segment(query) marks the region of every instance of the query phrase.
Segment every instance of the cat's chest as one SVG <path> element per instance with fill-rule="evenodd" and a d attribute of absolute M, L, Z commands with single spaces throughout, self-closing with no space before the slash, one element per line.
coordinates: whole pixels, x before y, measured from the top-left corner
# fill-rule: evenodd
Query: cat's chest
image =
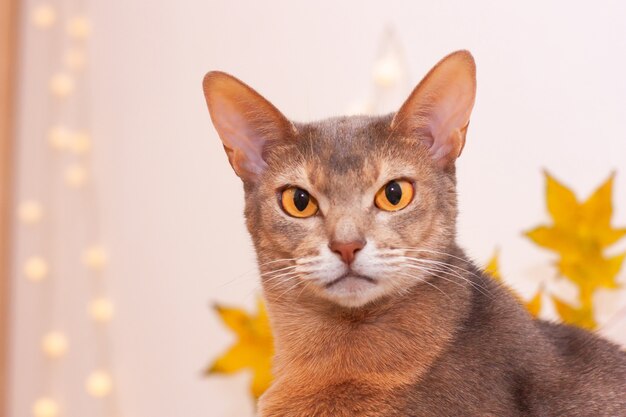
<path fill-rule="evenodd" d="M 312 381 L 295 384 L 278 384 L 273 386 L 261 399 L 259 403 L 259 417 L 350 417 L 354 416 L 373 417 L 383 417 L 403 416 L 401 409 L 402 401 L 394 389 L 377 387 L 366 381 L 348 381 L 328 382 L 322 385 Z"/>

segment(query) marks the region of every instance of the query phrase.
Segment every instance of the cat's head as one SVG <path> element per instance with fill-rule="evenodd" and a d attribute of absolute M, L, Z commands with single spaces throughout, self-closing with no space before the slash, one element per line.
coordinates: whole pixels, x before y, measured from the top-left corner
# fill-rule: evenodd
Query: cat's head
<path fill-rule="evenodd" d="M 213 123 L 222 141 L 231 165 L 244 184 L 247 223 L 256 247 L 266 297 L 276 299 L 287 294 L 311 295 L 348 307 L 358 307 L 385 296 L 403 292 L 423 282 L 429 271 L 442 270 L 447 267 L 437 262 L 454 242 L 457 210 L 455 188 L 454 163 L 463 148 L 476 88 L 474 60 L 469 52 L 460 51 L 447 56 L 435 66 L 414 90 L 397 113 L 379 117 L 356 116 L 335 118 L 312 123 L 295 123 L 290 121 L 258 93 L 232 76 L 219 72 L 209 72 L 202 83 Z"/>

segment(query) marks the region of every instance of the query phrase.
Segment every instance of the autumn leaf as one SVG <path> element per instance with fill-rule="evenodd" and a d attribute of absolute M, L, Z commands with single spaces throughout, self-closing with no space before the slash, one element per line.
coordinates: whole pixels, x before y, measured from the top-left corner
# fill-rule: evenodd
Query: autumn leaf
<path fill-rule="evenodd" d="M 539 290 L 529 301 L 525 303 L 526 308 L 530 314 L 534 317 L 538 317 L 541 311 L 542 305 L 542 301 L 543 291 Z"/>
<path fill-rule="evenodd" d="M 616 280 L 623 263 L 626 253 L 609 258 L 605 257 L 604 250 L 626 235 L 626 228 L 615 228 L 610 224 L 613 212 L 612 202 L 613 174 L 602 184 L 598 187 L 586 201 L 579 202 L 573 192 L 546 172 L 546 206 L 554 224 L 548 225 L 541 225 L 524 233 L 536 244 L 557 253 L 560 257 L 556 263 L 559 273 L 578 286 L 580 303 L 591 302 L 591 297 L 587 296 L 600 288 L 614 289 L 618 287 Z M 582 307 L 591 309 L 591 305 Z"/>
<path fill-rule="evenodd" d="M 527 303 L 511 288 L 507 286 L 506 287 L 520 303 L 524 305 L 530 314 L 534 317 L 538 317 L 542 307 L 542 296 L 543 292 L 541 288 Z M 499 252 L 497 249 L 483 270 L 498 282 L 504 284 L 504 281 L 499 270 Z"/>
<path fill-rule="evenodd" d="M 574 307 L 554 296 L 551 296 L 555 306 L 557 313 L 562 321 L 565 323 L 591 330 L 596 329 L 597 324 L 594 318 L 592 309 L 593 303 L 588 301 L 579 307 Z"/>
<path fill-rule="evenodd" d="M 247 369 L 252 372 L 251 392 L 256 399 L 268 388 L 272 381 L 271 362 L 273 355 L 273 341 L 266 309 L 263 302 L 259 299 L 258 306 L 258 311 L 256 315 L 251 315 L 242 309 L 225 307 L 218 305 L 214 307 L 224 324 L 235 333 L 237 340 L 227 351 L 210 365 L 206 370 L 206 374 L 230 374 Z"/>
<path fill-rule="evenodd" d="M 484 269 L 484 271 L 492 277 L 498 282 L 502 282 L 502 278 L 499 269 L 499 252 L 496 248 L 496 250 Z"/>
<path fill-rule="evenodd" d="M 578 286 L 581 291 L 592 292 L 599 288 L 615 289 L 620 287 L 616 280 L 626 257 L 626 253 L 608 258 L 603 257 L 599 254 L 593 253 L 585 257 L 577 256 L 564 256 L 557 262 L 557 266 L 561 274 L 567 277 Z"/>
<path fill-rule="evenodd" d="M 612 207 L 612 187 L 614 177 L 613 173 L 586 201 L 580 203 L 572 191 L 552 177 L 549 173 L 545 173 L 546 179 L 546 198 L 548 211 L 554 224 L 540 226 L 527 232 L 526 235 L 537 244 L 565 256 L 570 255 L 574 252 L 585 254 L 601 251 L 609 247 L 626 235 L 626 228 L 615 228 L 611 227 Z"/>

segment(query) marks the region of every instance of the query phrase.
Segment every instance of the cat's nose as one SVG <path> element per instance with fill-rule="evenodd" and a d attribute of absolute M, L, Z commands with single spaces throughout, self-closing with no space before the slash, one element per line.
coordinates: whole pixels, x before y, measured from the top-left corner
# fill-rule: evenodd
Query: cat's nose
<path fill-rule="evenodd" d="M 331 241 L 329 244 L 330 250 L 338 254 L 346 264 L 350 265 L 353 261 L 355 257 L 355 254 L 365 246 L 366 242 L 365 240 L 354 240 L 356 241 L 346 242 Z"/>

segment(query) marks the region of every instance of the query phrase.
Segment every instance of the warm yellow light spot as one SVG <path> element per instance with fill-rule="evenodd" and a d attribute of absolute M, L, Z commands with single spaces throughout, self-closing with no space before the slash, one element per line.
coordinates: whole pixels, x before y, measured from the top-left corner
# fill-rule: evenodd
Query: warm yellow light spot
<path fill-rule="evenodd" d="M 76 132 L 72 137 L 69 143 L 69 150 L 77 154 L 83 154 L 87 152 L 91 149 L 91 140 L 90 136 L 87 132 L 81 131 L 83 132 Z"/>
<path fill-rule="evenodd" d="M 94 321 L 101 322 L 109 322 L 112 318 L 114 314 L 114 307 L 112 303 L 109 299 L 102 297 L 104 298 L 98 298 L 94 300 L 90 303 L 88 308 L 89 314 Z"/>
<path fill-rule="evenodd" d="M 88 18 L 84 16 L 75 16 L 69 20 L 66 29 L 67 34 L 71 37 L 78 39 L 83 40 L 89 37 L 91 33 L 91 24 Z"/>
<path fill-rule="evenodd" d="M 44 336 L 42 340 L 42 349 L 45 355 L 51 358 L 58 358 L 64 355 L 67 351 L 68 347 L 68 343 L 67 339 L 63 333 L 55 331 L 51 331 Z"/>
<path fill-rule="evenodd" d="M 88 248 L 84 251 L 82 260 L 83 260 L 84 265 L 92 269 L 101 270 L 106 265 L 108 260 L 108 256 L 106 250 L 101 246 L 96 245 Z"/>
<path fill-rule="evenodd" d="M 98 370 L 91 373 L 87 379 L 86 384 L 86 390 L 88 394 L 94 397 L 101 398 L 105 397 L 109 395 L 112 389 L 112 379 L 108 372 L 102 370 Z"/>
<path fill-rule="evenodd" d="M 40 4 L 33 9 L 31 17 L 34 25 L 39 28 L 44 29 L 50 28 L 56 21 L 56 11 L 51 5 L 47 4 Z"/>
<path fill-rule="evenodd" d="M 48 142 L 52 148 L 60 150 L 66 149 L 69 145 L 72 138 L 72 134 L 70 130 L 64 126 L 58 125 L 50 128 L 48 132 Z"/>
<path fill-rule="evenodd" d="M 38 223 L 41 219 L 43 215 L 43 209 L 40 203 L 36 201 L 32 201 L 28 200 L 21 203 L 18 208 L 18 219 L 25 224 L 33 224 Z"/>
<path fill-rule="evenodd" d="M 46 261 L 40 257 L 34 256 L 27 259 L 24 268 L 24 273 L 27 278 L 33 281 L 40 281 L 46 277 L 48 273 L 48 265 Z"/>
<path fill-rule="evenodd" d="M 84 69 L 86 65 L 86 58 L 85 54 L 83 50 L 79 48 L 72 48 L 67 50 L 64 54 L 63 59 L 64 65 L 69 69 L 73 71 L 79 71 Z"/>
<path fill-rule="evenodd" d="M 32 410 L 34 417 L 57 417 L 59 414 L 59 407 L 57 403 L 53 400 L 49 398 L 44 397 L 37 400 L 34 404 Z"/>
<path fill-rule="evenodd" d="M 401 79 L 403 71 L 401 64 L 395 56 L 387 56 L 376 62 L 373 71 L 373 77 L 375 82 L 382 87 L 390 87 L 397 83 Z"/>
<path fill-rule="evenodd" d="M 75 83 L 73 78 L 69 74 L 63 73 L 57 73 L 50 78 L 49 87 L 52 94 L 59 97 L 64 98 L 70 95 L 74 91 L 75 87 Z"/>
<path fill-rule="evenodd" d="M 72 164 L 65 169 L 64 176 L 65 182 L 70 186 L 74 188 L 78 188 L 83 186 L 87 180 L 87 171 L 82 165 L 78 164 Z"/>

